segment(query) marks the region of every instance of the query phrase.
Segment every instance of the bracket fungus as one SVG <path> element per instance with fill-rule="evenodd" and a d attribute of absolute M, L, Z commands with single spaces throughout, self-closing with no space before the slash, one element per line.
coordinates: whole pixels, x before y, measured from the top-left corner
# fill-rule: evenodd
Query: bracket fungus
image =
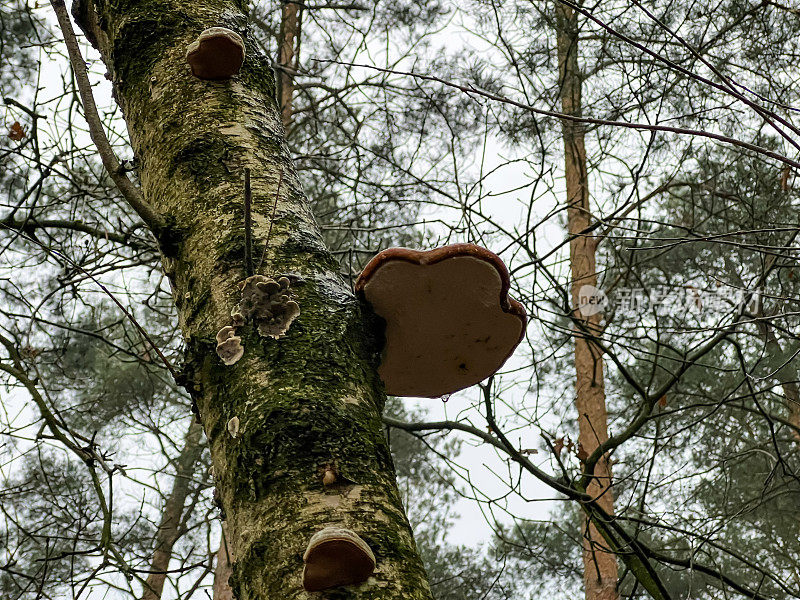
<path fill-rule="evenodd" d="M 237 438 L 239 430 L 240 421 L 238 417 L 234 416 L 228 421 L 227 426 L 227 430 L 231 437 L 235 439 Z"/>
<path fill-rule="evenodd" d="M 232 314 L 235 323 L 240 324 L 252 319 L 257 327 L 258 331 L 261 336 L 277 339 L 287 331 L 294 320 L 300 313 L 299 305 L 290 297 L 290 280 L 285 277 L 280 277 L 277 281 L 262 275 L 253 275 L 240 283 L 241 299 L 238 305 L 233 309 Z"/>
<path fill-rule="evenodd" d="M 323 473 L 322 482 L 324 486 L 328 486 L 332 485 L 337 482 L 337 478 L 336 471 L 331 467 L 327 467 Z"/>
<path fill-rule="evenodd" d="M 313 535 L 303 556 L 305 565 L 303 575 L 303 586 L 306 591 L 313 592 L 341 586 L 357 584 L 367 580 L 374 571 L 376 563 L 375 556 L 367 543 L 351 530 L 337 527 L 328 527 Z"/>
<path fill-rule="evenodd" d="M 234 324 L 223 327 L 216 335 L 217 346 L 215 350 L 225 365 L 234 365 L 243 355 L 244 349 L 241 343 L 241 337 L 236 336 L 236 328 L 244 325 L 249 321 L 253 322 L 261 336 L 277 339 L 283 336 L 300 313 L 299 305 L 291 298 L 290 281 L 287 277 L 279 277 L 277 281 L 263 275 L 253 275 L 239 283 L 240 300 L 230 313 Z"/>
<path fill-rule="evenodd" d="M 418 251 L 406 248 L 390 248 L 376 255 L 366 266 L 356 282 L 356 290 L 386 322 L 386 340 L 379 372 L 389 395 L 434 398 L 444 396 L 473 385 L 494 374 L 510 356 L 524 335 L 527 318 L 523 305 L 507 296 L 510 285 L 509 274 L 502 260 L 489 250 L 473 244 L 455 244 L 428 251 Z"/>
<path fill-rule="evenodd" d="M 245 52 L 244 42 L 241 36 L 235 32 L 224 27 L 213 27 L 203 31 L 187 48 L 186 59 L 192 70 L 193 75 L 198 78 L 208 80 L 221 80 L 230 78 L 238 73 L 244 60 Z"/>
<path fill-rule="evenodd" d="M 244 349 L 241 343 L 241 337 L 236 336 L 236 331 L 234 327 L 230 326 L 225 326 L 217 333 L 216 338 L 217 343 L 216 352 L 226 366 L 234 365 L 243 355 Z"/>

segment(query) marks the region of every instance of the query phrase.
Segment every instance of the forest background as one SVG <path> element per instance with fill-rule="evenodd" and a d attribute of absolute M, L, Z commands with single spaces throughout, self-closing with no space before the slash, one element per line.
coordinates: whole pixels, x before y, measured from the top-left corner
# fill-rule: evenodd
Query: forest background
<path fill-rule="evenodd" d="M 390 246 L 434 247 L 453 242 L 476 242 L 501 256 L 511 272 L 511 295 L 525 305 L 530 323 L 523 343 L 501 372 L 480 385 L 440 400 L 388 399 L 384 420 L 405 507 L 435 598 L 800 598 L 800 373 L 797 192 L 800 8 L 782 2 L 729 0 L 714 4 L 634 0 L 597 4 L 513 0 L 257 3 L 246 6 L 248 41 L 273 62 L 276 100 L 294 167 L 342 278 L 350 285 L 371 256 Z M 225 598 L 228 560 L 208 446 L 185 388 L 174 380 L 185 353 L 175 303 L 157 239 L 114 181 L 122 174 L 139 184 L 139 166 L 99 53 L 77 32 L 104 131 L 122 165 L 108 174 L 89 133 L 79 87 L 51 4 L 5 0 L 0 9 L 0 85 L 4 104 L 0 156 L 0 390 L 0 591 L 4 598 Z M 603 312 L 581 310 L 581 287 L 602 290 Z M 239 178 L 239 165 L 222 153 L 215 161 Z"/>

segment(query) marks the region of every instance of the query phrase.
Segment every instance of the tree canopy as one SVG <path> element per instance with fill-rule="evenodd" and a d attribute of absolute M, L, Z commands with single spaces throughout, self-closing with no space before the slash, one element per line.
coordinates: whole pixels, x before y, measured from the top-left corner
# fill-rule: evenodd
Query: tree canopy
<path fill-rule="evenodd" d="M 601 3 L 513 0 L 330 2 L 317 1 L 116 3 L 82 0 L 71 6 L 9 0 L 0 7 L 0 90 L 4 102 L 0 147 L 0 588 L 4 598 L 121 598 L 262 597 L 291 585 L 285 597 L 301 597 L 302 540 L 337 514 L 377 552 L 377 580 L 323 594 L 332 598 L 379 598 L 384 584 L 406 590 L 407 598 L 768 599 L 800 598 L 800 251 L 796 172 L 800 165 L 799 82 L 800 10 L 786 2 L 739 0 L 708 4 L 657 0 Z M 378 375 L 384 325 L 351 287 L 370 257 L 392 245 L 427 249 L 455 242 L 473 242 L 500 255 L 510 272 L 510 295 L 524 305 L 529 320 L 523 342 L 499 372 L 480 384 L 439 400 L 385 397 Z M 221 365 L 212 338 L 238 300 L 246 248 L 260 273 L 287 277 L 301 316 L 280 341 L 242 333 L 248 353 L 240 368 Z M 247 47 L 242 72 L 228 82 L 194 79 L 183 57 L 186 44 L 212 25 L 232 28 Z M 251 221 L 245 219 L 244 169 L 253 170 Z"/>

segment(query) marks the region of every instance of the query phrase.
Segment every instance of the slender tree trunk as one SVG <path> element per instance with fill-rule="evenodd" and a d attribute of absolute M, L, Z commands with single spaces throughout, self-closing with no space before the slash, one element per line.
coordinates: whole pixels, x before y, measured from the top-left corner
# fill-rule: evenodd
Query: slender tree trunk
<path fill-rule="evenodd" d="M 300 29 L 302 8 L 300 3 L 292 0 L 282 0 L 281 23 L 278 44 L 277 74 L 278 94 L 278 102 L 284 127 L 288 131 L 292 122 L 294 86 L 294 77 L 298 64 L 300 40 Z"/>
<path fill-rule="evenodd" d="M 96 40 L 128 127 L 145 198 L 171 225 L 161 236 L 164 269 L 170 279 L 187 349 L 183 373 L 209 441 L 219 497 L 230 528 L 229 543 L 235 560 L 230 581 L 236 600 L 260 600 L 308 598 L 302 587 L 303 555 L 311 535 L 329 525 L 348 527 L 368 542 L 378 562 L 370 580 L 337 593 L 337 598 L 430 600 L 429 586 L 401 502 L 380 417 L 385 399 L 376 369 L 380 351 L 378 329 L 337 274 L 339 265 L 325 248 L 285 146 L 270 62 L 248 35 L 244 3 L 209 0 L 190 2 L 84 0 L 77 10 L 82 27 Z M 231 311 L 242 297 L 238 285 L 246 276 L 243 258 L 243 168 L 251 169 L 254 257 L 260 257 L 278 198 L 270 246 L 261 272 L 272 277 L 288 273 L 301 314 L 281 339 L 259 336 L 250 325 L 237 329 L 245 349 L 243 358 L 230 367 L 223 364 L 215 352 L 217 331 L 232 322 Z M 202 30 L 212 26 L 228 27 L 245 38 L 246 58 L 241 73 L 229 81 L 205 81 L 194 78 L 185 60 L 186 48 Z M 324 487 L 321 476 L 330 464 L 338 474 L 336 483 Z"/>
<path fill-rule="evenodd" d="M 190 482 L 204 447 L 202 440 L 202 428 L 193 418 L 184 440 L 184 446 L 176 462 L 176 470 L 172 489 L 164 505 L 162 517 L 156 537 L 156 542 L 149 574 L 141 596 L 142 600 L 159 600 L 161 597 L 174 545 L 183 533 L 180 528 L 186 499 L 191 489 Z"/>
<path fill-rule="evenodd" d="M 573 305 L 577 307 L 581 286 L 597 286 L 595 247 L 593 235 L 581 234 L 591 223 L 585 143 L 585 129 L 583 124 L 564 120 L 562 124 L 565 158 L 565 169 L 568 210 L 568 234 L 575 237 L 570 241 L 570 255 Z M 576 404 L 579 420 L 579 450 L 588 455 L 608 439 L 602 351 L 591 342 L 590 334 L 600 333 L 600 314 L 585 316 L 576 308 L 574 316 L 584 327 L 575 327 Z M 578 24 L 577 13 L 559 2 L 556 6 L 556 26 L 561 100 L 563 113 L 579 116 L 581 112 L 581 75 L 578 63 Z M 583 550 L 585 594 L 587 600 L 617 600 L 617 563 L 615 554 L 603 551 L 607 546 L 593 524 L 585 520 L 584 550 Z M 603 457 L 595 467 L 594 477 L 587 490 L 608 514 L 613 514 L 613 491 L 611 487 L 611 470 L 607 457 Z M 582 328 L 588 330 L 589 336 L 582 332 Z"/>
<path fill-rule="evenodd" d="M 788 420 L 795 428 L 791 432 L 796 442 L 800 445 L 800 389 L 798 385 L 799 376 L 795 358 L 791 352 L 785 352 L 770 325 L 766 320 L 759 320 L 758 324 L 764 338 L 770 366 L 775 370 L 775 377 L 781 384 L 787 404 Z"/>
<path fill-rule="evenodd" d="M 226 522 L 222 521 L 221 527 L 222 531 L 220 546 L 217 552 L 213 586 L 213 600 L 233 600 L 233 592 L 229 584 L 229 579 L 232 573 L 232 567 L 233 559 L 228 541 L 228 530 Z"/>

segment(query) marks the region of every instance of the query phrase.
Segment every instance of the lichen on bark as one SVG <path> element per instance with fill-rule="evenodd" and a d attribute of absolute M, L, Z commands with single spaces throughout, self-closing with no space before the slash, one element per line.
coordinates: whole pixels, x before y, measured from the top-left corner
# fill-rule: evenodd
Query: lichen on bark
<path fill-rule="evenodd" d="M 392 463 L 380 418 L 384 397 L 376 371 L 380 333 L 336 272 L 337 264 L 325 248 L 289 158 L 269 64 L 249 34 L 242 3 L 213 0 L 190 2 L 84 0 L 77 8 L 80 24 L 97 44 L 114 86 L 115 96 L 125 116 L 145 198 L 171 225 L 174 244 L 165 250 L 164 267 L 170 280 L 187 348 L 186 377 L 210 445 L 217 487 L 230 530 L 231 553 L 235 558 L 231 583 L 237 600 L 309 598 L 301 586 L 303 550 L 312 534 L 330 524 L 354 529 L 370 546 L 377 558 L 376 572 L 364 585 L 323 593 L 325 598 L 430 599 L 430 591 L 397 490 Z M 239 301 L 238 283 L 246 277 L 243 264 L 242 175 L 245 166 L 251 169 L 254 239 L 264 245 L 280 180 L 280 191 L 264 274 L 273 277 L 286 273 L 298 273 L 303 283 L 292 287 L 301 312 L 282 339 L 262 338 L 249 324 L 237 329 L 246 351 L 236 365 L 224 366 L 215 353 L 217 332 L 229 322 L 232 307 Z M 247 57 L 239 75 L 228 81 L 203 81 L 193 77 L 185 59 L 185 48 L 204 28 L 224 25 L 244 38 Z M 325 487 L 321 473 L 329 463 L 337 466 L 338 480 Z M 240 421 L 236 438 L 227 433 L 227 424 L 234 416 Z"/>

